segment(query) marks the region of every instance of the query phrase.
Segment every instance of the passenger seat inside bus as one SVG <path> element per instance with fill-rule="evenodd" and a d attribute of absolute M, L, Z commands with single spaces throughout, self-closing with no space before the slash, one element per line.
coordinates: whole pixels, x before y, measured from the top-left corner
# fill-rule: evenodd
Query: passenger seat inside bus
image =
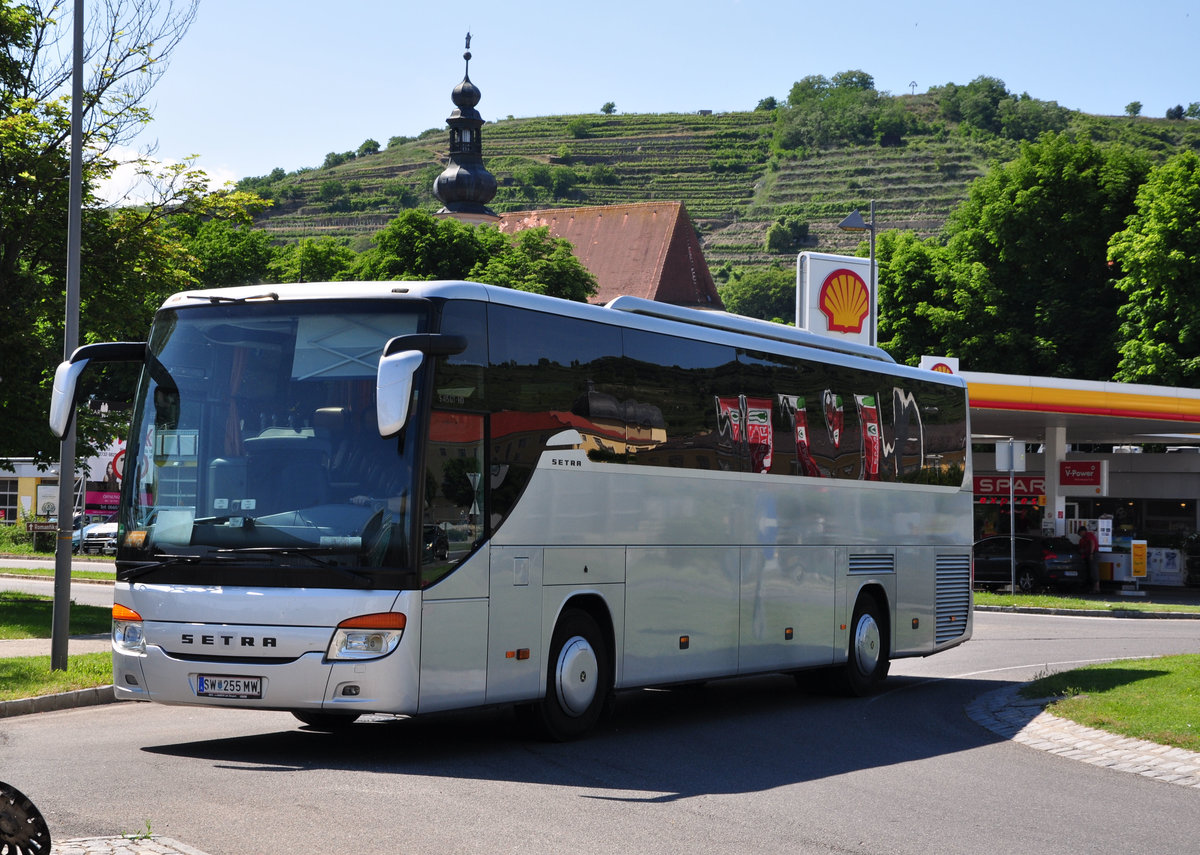
<path fill-rule="evenodd" d="M 355 471 L 355 462 L 359 456 L 356 452 L 352 434 L 352 414 L 349 408 L 344 406 L 319 407 L 314 414 L 315 437 L 329 443 L 327 480 L 331 498 L 335 501 L 344 501 L 359 491 L 359 480 Z"/>

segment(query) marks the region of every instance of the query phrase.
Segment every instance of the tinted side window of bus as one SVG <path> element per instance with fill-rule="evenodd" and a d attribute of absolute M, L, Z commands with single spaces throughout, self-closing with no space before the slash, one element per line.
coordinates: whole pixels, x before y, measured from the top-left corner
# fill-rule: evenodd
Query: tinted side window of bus
<path fill-rule="evenodd" d="M 625 330 L 625 354 L 629 362 L 631 401 L 643 416 L 639 443 L 630 442 L 631 461 L 641 464 L 728 471 L 747 471 L 750 462 L 734 425 L 732 411 L 741 393 L 740 373 L 735 351 L 730 347 L 636 330 Z"/>
<path fill-rule="evenodd" d="M 621 330 L 617 327 L 494 304 L 489 307 L 489 356 L 488 397 L 490 416 L 490 464 L 493 470 L 491 512 L 496 525 L 510 511 L 526 484 L 548 439 L 561 431 L 574 428 L 581 432 L 589 454 L 610 459 L 623 453 L 626 439 L 621 351 Z"/>
<path fill-rule="evenodd" d="M 485 303 L 469 301 L 449 301 L 443 307 L 440 325 L 441 333 L 461 335 L 467 339 L 467 349 L 462 353 L 438 358 L 432 402 L 434 407 L 479 411 L 484 409 L 486 397 L 484 386 L 485 371 L 488 361 L 487 317 Z"/>

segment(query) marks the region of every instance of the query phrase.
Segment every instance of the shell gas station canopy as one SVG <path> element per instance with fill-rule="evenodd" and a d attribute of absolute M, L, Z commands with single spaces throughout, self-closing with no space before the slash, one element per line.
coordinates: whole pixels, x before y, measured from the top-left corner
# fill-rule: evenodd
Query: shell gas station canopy
<path fill-rule="evenodd" d="M 1200 442 L 1200 390 L 1145 385 L 959 371 L 959 375 L 967 380 L 971 407 L 973 440 L 981 442 L 1011 438 L 1041 445 L 1056 431 L 1066 431 L 1066 443 L 1128 445 L 1155 444 L 1182 445 Z"/>
<path fill-rule="evenodd" d="M 1134 530 L 1200 531 L 1200 454 L 1140 453 L 1146 445 L 1169 451 L 1200 451 L 1200 390 L 1133 384 L 958 371 L 968 384 L 973 442 L 980 446 L 1009 439 L 1040 448 L 1042 454 L 1033 456 L 1027 478 L 1013 477 L 1013 482 L 1024 486 L 1022 503 L 1045 502 L 1044 529 L 1060 535 L 1072 532 L 1071 520 L 1096 518 L 1106 513 L 1126 518 Z M 989 491 L 1008 492 L 1006 465 L 985 453 L 975 455 L 976 501 L 1007 503 L 1003 496 L 988 495 Z M 1089 469 L 1097 473 L 1095 480 L 1076 480 L 1074 476 Z M 1103 451 L 1082 450 L 1099 446 Z"/>

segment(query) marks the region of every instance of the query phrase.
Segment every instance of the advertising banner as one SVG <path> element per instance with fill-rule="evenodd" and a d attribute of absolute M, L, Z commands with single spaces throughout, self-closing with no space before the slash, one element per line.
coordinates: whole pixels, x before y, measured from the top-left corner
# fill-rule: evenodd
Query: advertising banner
<path fill-rule="evenodd" d="M 1108 461 L 1061 461 L 1059 465 L 1059 494 L 1076 496 L 1087 495 L 1108 495 Z"/>

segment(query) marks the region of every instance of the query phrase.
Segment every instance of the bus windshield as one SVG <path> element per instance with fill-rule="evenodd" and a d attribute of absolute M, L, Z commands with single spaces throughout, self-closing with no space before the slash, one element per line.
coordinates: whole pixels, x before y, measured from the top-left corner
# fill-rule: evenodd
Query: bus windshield
<path fill-rule="evenodd" d="M 160 311 L 152 331 L 135 405 L 125 468 L 117 554 L 119 578 L 168 583 L 341 587 L 404 587 L 414 578 L 413 523 L 408 501 L 412 493 L 416 438 L 408 429 L 387 438 L 378 434 L 375 401 L 376 368 L 385 343 L 394 336 L 427 331 L 424 305 L 312 302 L 266 302 L 217 304 Z M 419 378 L 413 389 L 414 401 L 421 395 Z"/>

